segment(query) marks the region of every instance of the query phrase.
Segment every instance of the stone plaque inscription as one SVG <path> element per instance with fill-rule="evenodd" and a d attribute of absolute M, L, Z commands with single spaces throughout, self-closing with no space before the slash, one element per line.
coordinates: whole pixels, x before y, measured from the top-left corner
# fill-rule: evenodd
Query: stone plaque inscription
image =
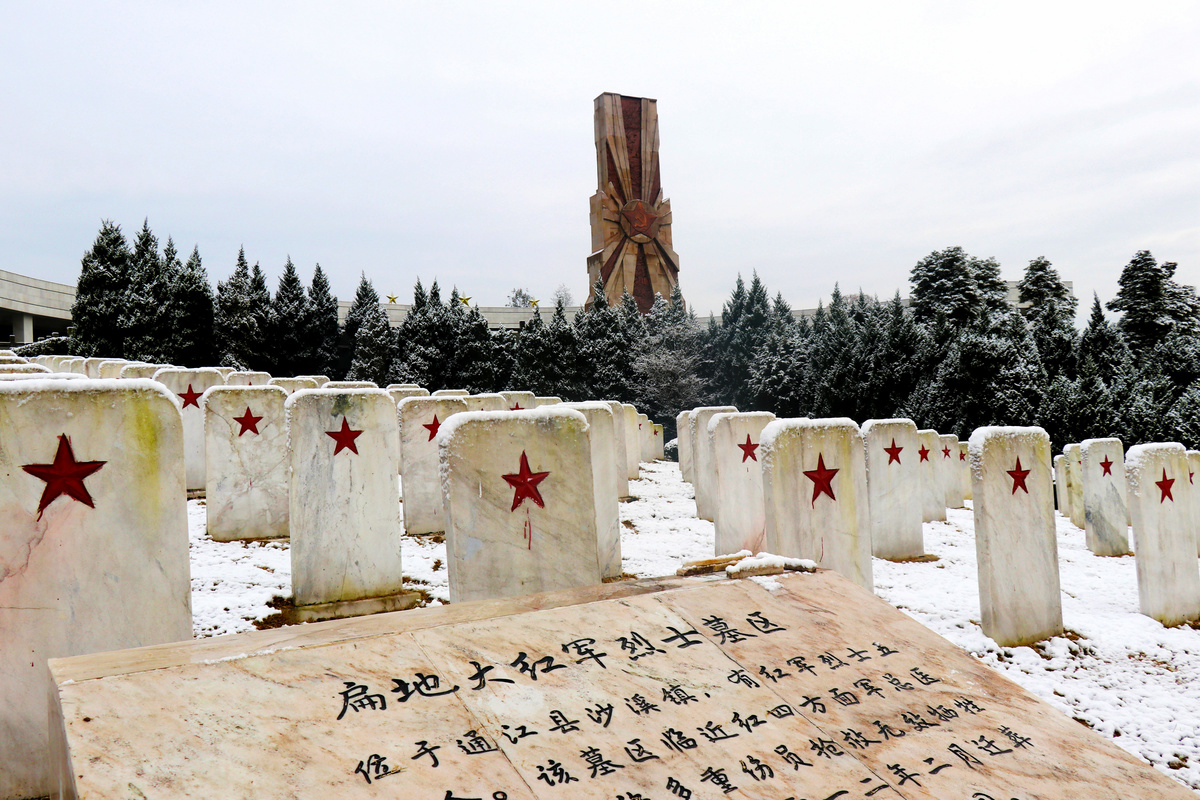
<path fill-rule="evenodd" d="M 192 797 L 201 796 L 415 798 L 434 800 L 515 800 L 519 798 L 607 798 L 614 800 L 931 798 L 971 800 L 1192 797 L 1191 793 L 1053 709 L 854 584 L 830 572 L 762 580 L 670 582 L 660 591 L 589 602 L 597 587 L 548 595 L 555 607 L 525 613 L 489 612 L 489 603 L 444 608 L 445 625 L 429 614 L 422 626 L 306 646 L 301 634 L 291 649 L 67 682 L 68 660 L 54 664 L 74 783 L 80 797 Z"/>

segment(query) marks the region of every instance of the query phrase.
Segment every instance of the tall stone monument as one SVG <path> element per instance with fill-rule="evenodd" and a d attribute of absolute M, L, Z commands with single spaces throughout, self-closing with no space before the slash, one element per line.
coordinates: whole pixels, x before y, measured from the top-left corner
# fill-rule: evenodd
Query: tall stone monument
<path fill-rule="evenodd" d="M 598 174 L 598 190 L 590 201 L 592 253 L 587 259 L 589 282 L 588 306 L 594 301 L 594 287 L 598 278 L 602 280 L 610 303 L 628 290 L 643 314 L 649 311 L 656 293 L 668 298 L 678 279 L 678 258 L 672 247 L 670 201 L 663 198 L 659 165 L 659 136 L 656 100 L 605 93 L 595 99 L 595 134 Z"/>

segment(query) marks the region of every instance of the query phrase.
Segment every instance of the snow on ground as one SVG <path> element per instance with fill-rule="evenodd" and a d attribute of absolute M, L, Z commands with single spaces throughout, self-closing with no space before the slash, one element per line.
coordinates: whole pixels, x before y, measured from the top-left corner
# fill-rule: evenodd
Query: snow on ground
<path fill-rule="evenodd" d="M 1200 793 L 1200 630 L 1186 627 L 1168 629 L 1139 613 L 1134 558 L 1098 558 L 1085 549 L 1084 533 L 1060 515 L 1057 519 L 1064 623 L 1069 634 L 1034 647 L 1000 648 L 980 631 L 972 512 L 967 509 L 948 511 L 948 521 L 925 524 L 926 551 L 940 557 L 935 563 L 900 563 L 874 560 L 876 594 L 1067 714 Z M 253 630 L 254 622 L 275 612 L 267 603 L 275 596 L 291 596 L 288 542 L 216 543 L 206 536 L 204 500 L 188 501 L 194 631 L 200 637 Z M 713 524 L 696 518 L 693 492 L 672 461 L 642 464 L 642 479 L 629 482 L 634 499 L 620 504 L 624 572 L 639 577 L 670 575 L 684 562 L 713 556 Z M 438 603 L 448 601 L 445 545 L 427 537 L 405 537 L 403 556 L 406 577 Z"/>

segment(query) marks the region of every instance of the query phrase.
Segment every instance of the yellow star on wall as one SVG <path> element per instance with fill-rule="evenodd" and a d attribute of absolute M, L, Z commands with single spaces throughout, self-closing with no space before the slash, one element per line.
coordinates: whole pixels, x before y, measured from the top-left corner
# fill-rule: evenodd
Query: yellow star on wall
<path fill-rule="evenodd" d="M 397 301 L 397 296 L 393 296 L 389 295 L 387 297 L 389 303 L 395 304 Z"/>
<path fill-rule="evenodd" d="M 535 299 L 531 299 L 530 302 L 532 307 L 538 307 L 539 301 Z"/>
<path fill-rule="evenodd" d="M 461 302 L 465 305 L 469 305 L 469 301 L 472 299 L 468 296 L 464 296 L 459 298 Z"/>

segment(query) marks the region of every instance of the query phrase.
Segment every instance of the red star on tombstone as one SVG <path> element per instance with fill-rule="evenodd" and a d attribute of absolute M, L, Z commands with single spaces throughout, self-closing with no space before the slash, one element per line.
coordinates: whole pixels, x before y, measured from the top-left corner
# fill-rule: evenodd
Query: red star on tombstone
<path fill-rule="evenodd" d="M 1189 484 L 1193 484 L 1194 486 L 1194 472 L 1189 471 Z"/>
<path fill-rule="evenodd" d="M 1099 463 L 1103 470 L 1102 476 L 1107 475 L 1111 475 L 1111 469 L 1114 462 L 1110 461 L 1112 460 L 1106 456 L 1105 460 Z"/>
<path fill-rule="evenodd" d="M 903 448 L 902 446 L 897 446 L 893 437 L 890 447 L 885 447 L 884 450 L 889 456 L 888 464 L 895 463 L 901 463 L 900 454 Z"/>
<path fill-rule="evenodd" d="M 948 446 L 943 448 L 943 452 L 945 460 L 950 458 L 950 450 Z"/>
<path fill-rule="evenodd" d="M 748 433 L 744 444 L 737 444 L 736 446 L 742 450 L 743 454 L 742 462 L 744 463 L 748 458 L 757 461 L 755 451 L 759 445 L 751 442 L 751 438 Z"/>
<path fill-rule="evenodd" d="M 523 408 L 520 404 L 518 400 L 509 410 L 522 410 Z"/>
<path fill-rule="evenodd" d="M 194 391 L 192 386 L 189 382 L 187 390 L 188 391 L 180 393 L 179 397 L 183 400 L 183 408 L 190 406 L 198 407 L 198 400 L 202 393 Z"/>
<path fill-rule="evenodd" d="M 966 452 L 962 451 L 960 451 L 959 455 L 960 461 L 966 461 Z"/>
<path fill-rule="evenodd" d="M 1018 456 L 1016 463 L 1016 468 L 1007 472 L 1013 480 L 1012 495 L 1019 488 L 1024 490 L 1028 495 L 1029 491 L 1026 485 L 1026 477 L 1030 474 L 1030 470 L 1022 469 L 1020 460 Z"/>
<path fill-rule="evenodd" d="M 356 455 L 358 452 L 355 440 L 362 434 L 363 430 L 351 430 L 344 415 L 340 429 L 336 431 L 326 431 L 326 434 L 335 440 L 336 444 L 334 455 L 336 455 L 344 449 L 348 449 Z"/>
<path fill-rule="evenodd" d="M 59 442 L 53 463 L 23 465 L 22 470 L 46 482 L 38 507 L 38 518 L 40 519 L 44 510 L 59 496 L 66 495 L 94 509 L 94 503 L 82 480 L 98 471 L 107 461 L 94 461 L 80 462 L 75 459 L 69 438 L 63 433 L 59 438 Z"/>
<path fill-rule="evenodd" d="M 1164 468 L 1162 478 L 1160 481 L 1155 482 L 1155 484 L 1160 490 L 1161 494 L 1160 499 L 1160 503 L 1167 499 L 1171 499 L 1173 503 L 1172 488 L 1175 479 L 1167 479 Z"/>
<path fill-rule="evenodd" d="M 506 474 L 502 476 L 507 483 L 514 488 L 514 497 L 510 511 L 515 511 L 525 499 L 530 499 L 539 507 L 544 508 L 544 502 L 537 487 L 550 473 L 546 472 L 533 473 L 530 469 L 526 453 L 523 451 L 520 457 L 519 470 L 517 474 Z"/>
<path fill-rule="evenodd" d="M 922 445 L 918 452 L 920 457 L 920 461 L 925 462 L 929 460 L 928 457 L 931 451 L 923 445 Z"/>
<path fill-rule="evenodd" d="M 440 423 L 436 413 L 432 422 L 427 424 L 423 424 L 423 427 L 429 431 L 429 436 L 427 441 L 432 441 L 436 435 L 440 427 Z"/>
<path fill-rule="evenodd" d="M 831 499 L 837 501 L 830 482 L 840 469 L 826 469 L 823 460 L 823 454 L 819 453 L 817 470 L 804 471 L 805 476 L 814 482 L 812 504 L 815 508 L 815 500 L 822 494 L 827 494 Z"/>
<path fill-rule="evenodd" d="M 259 432 L 257 428 L 257 424 L 262 418 L 262 416 L 254 416 L 248 406 L 247 406 L 242 417 L 235 417 L 234 420 L 242 427 L 238 434 L 240 438 L 245 432 L 251 432 L 257 435 Z"/>

